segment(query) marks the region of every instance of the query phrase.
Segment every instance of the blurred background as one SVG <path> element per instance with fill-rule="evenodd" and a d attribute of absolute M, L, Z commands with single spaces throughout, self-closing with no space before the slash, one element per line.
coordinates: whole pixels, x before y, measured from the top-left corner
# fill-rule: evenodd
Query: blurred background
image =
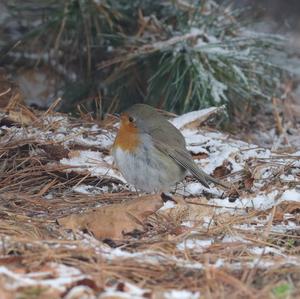
<path fill-rule="evenodd" d="M 3 109 L 13 97 L 35 109 L 46 109 L 56 101 L 55 110 L 74 114 L 88 114 L 99 120 L 107 113 L 118 112 L 135 103 L 142 102 L 176 113 L 182 113 L 206 107 L 225 105 L 227 114 L 219 123 L 230 132 L 244 134 L 245 139 L 269 146 L 274 134 L 281 134 L 287 120 L 291 123 L 285 131 L 293 145 L 299 131 L 300 107 L 300 89 L 298 85 L 300 70 L 299 56 L 300 52 L 299 32 L 300 28 L 300 2 L 296 0 L 238 0 L 234 1 L 190 0 L 72 0 L 60 1 L 0 0 L 0 105 Z M 257 132 L 269 132 L 262 136 L 257 136 Z"/>

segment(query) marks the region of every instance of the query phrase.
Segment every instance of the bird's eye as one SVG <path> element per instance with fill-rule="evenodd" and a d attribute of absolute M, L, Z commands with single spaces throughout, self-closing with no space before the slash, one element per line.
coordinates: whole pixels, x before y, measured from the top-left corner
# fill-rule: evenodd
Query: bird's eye
<path fill-rule="evenodd" d="M 130 121 L 128 122 L 132 122 L 131 123 L 135 121 L 135 118 L 131 116 L 129 116 L 128 120 Z"/>

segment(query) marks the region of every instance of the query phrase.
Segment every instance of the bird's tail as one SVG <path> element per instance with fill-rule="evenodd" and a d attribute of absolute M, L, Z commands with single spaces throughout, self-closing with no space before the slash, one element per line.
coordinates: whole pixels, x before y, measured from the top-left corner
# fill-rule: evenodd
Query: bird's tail
<path fill-rule="evenodd" d="M 206 181 L 211 182 L 224 188 L 229 189 L 231 188 L 230 184 L 228 184 L 228 183 L 213 177 L 203 172 L 205 177 Z"/>

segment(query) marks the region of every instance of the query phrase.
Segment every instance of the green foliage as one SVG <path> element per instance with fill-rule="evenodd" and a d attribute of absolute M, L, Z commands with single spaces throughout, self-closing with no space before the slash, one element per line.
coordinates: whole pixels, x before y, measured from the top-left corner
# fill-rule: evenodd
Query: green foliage
<path fill-rule="evenodd" d="M 47 0 L 33 10 L 33 1 L 24 1 L 17 5 L 12 2 L 10 6 L 23 13 L 30 11 L 41 21 L 39 29 L 31 28 L 24 37 L 25 44 L 48 53 L 55 67 L 63 69 L 67 81 L 94 82 L 94 92 L 101 94 L 101 102 L 105 111 L 119 110 L 136 102 L 146 102 L 158 107 L 177 112 L 183 112 L 208 106 L 226 104 L 230 107 L 244 106 L 245 101 L 254 103 L 259 99 L 268 99 L 273 96 L 278 87 L 283 74 L 282 70 L 271 62 L 270 54 L 274 55 L 281 46 L 281 39 L 271 36 L 254 34 L 243 29 L 240 22 L 243 12 L 220 5 L 211 0 L 201 1 L 173 0 L 129 0 L 68 0 L 59 2 Z M 69 73 L 76 73 L 76 78 L 72 77 Z"/>
<path fill-rule="evenodd" d="M 293 287 L 290 284 L 286 283 L 282 283 L 275 287 L 274 287 L 272 291 L 276 298 L 280 299 L 289 298 L 289 297 L 292 292 Z"/>

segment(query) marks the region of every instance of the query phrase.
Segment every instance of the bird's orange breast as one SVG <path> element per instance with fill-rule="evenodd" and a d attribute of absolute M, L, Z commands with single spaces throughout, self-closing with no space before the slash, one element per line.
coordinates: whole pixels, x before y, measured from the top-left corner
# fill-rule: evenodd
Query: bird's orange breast
<path fill-rule="evenodd" d="M 120 127 L 113 145 L 114 148 L 121 148 L 122 150 L 131 152 L 136 150 L 140 143 L 140 140 L 138 128 L 133 124 L 128 121 L 128 117 L 127 119 L 126 116 L 121 116 L 121 122 Z"/>

